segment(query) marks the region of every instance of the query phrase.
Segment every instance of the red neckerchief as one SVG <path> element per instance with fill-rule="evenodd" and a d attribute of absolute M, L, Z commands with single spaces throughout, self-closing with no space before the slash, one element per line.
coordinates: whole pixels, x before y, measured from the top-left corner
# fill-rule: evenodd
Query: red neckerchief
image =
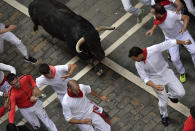
<path fill-rule="evenodd" d="M 143 60 L 145 65 L 146 62 L 147 54 L 147 48 L 143 48 L 145 49 L 142 49 L 144 58 Z"/>
<path fill-rule="evenodd" d="M 56 68 L 55 67 L 50 65 L 50 67 L 49 65 L 51 72 L 52 70 L 52 78 L 54 78 L 56 73 Z"/>
<path fill-rule="evenodd" d="M 166 11 L 162 18 L 156 19 L 158 18 L 155 18 L 154 25 L 158 25 L 163 23 L 165 20 L 167 16 L 167 11 Z"/>
<path fill-rule="evenodd" d="M 71 97 L 78 98 L 79 97 L 83 97 L 83 94 L 81 90 L 79 88 L 79 95 L 77 96 L 69 91 L 67 90 L 68 95 Z"/>
<path fill-rule="evenodd" d="M 4 79 L 3 80 L 0 84 L 1 87 L 7 79 L 6 75 L 4 75 Z"/>
<path fill-rule="evenodd" d="M 164 6 L 171 4 L 172 3 L 168 0 L 164 0 L 164 1 L 158 3 Z"/>

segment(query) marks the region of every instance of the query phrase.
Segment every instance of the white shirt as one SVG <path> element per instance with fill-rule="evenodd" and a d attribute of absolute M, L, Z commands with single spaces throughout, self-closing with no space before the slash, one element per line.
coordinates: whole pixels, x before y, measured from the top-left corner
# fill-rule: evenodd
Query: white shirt
<path fill-rule="evenodd" d="M 9 65 L 3 64 L 5 63 L 0 63 L 0 80 L 0 84 L 2 82 L 4 78 L 4 74 L 3 71 L 1 71 L 2 70 L 6 71 L 10 71 L 12 73 L 16 74 L 16 69 L 13 67 Z"/>
<path fill-rule="evenodd" d="M 162 73 L 168 69 L 168 64 L 164 59 L 162 55 L 162 52 L 168 49 L 173 46 L 177 45 L 176 40 L 168 40 L 159 44 L 154 45 L 147 48 L 147 56 L 144 64 L 144 61 L 139 62 L 135 62 L 135 65 L 139 75 L 144 82 L 147 83 L 149 80 L 150 82 L 150 77 L 155 76 L 161 76 Z"/>
<path fill-rule="evenodd" d="M 3 64 L 5 63 L 0 63 L 0 79 L 0 83 L 2 83 L 4 79 L 4 72 L 2 71 L 1 70 L 10 71 L 12 73 L 16 74 L 16 72 L 15 68 L 9 65 Z M 8 82 L 3 82 L 5 83 L 1 86 L 0 87 L 0 96 L 4 95 L 3 94 L 3 92 L 8 92 L 9 87 L 10 89 L 10 84 L 9 86 Z"/>
<path fill-rule="evenodd" d="M 90 115 L 93 111 L 93 106 L 94 106 L 86 96 L 86 94 L 87 94 L 91 93 L 91 89 L 90 86 L 81 84 L 79 84 L 80 90 L 82 91 L 83 95 L 83 97 L 77 97 L 79 98 L 71 97 L 66 93 L 63 99 L 62 105 L 63 107 L 63 114 L 65 118 L 66 121 L 70 121 L 72 118 L 79 119 L 83 119 L 87 118 L 87 116 L 91 116 Z M 89 118 L 91 117 L 88 117 Z"/>
<path fill-rule="evenodd" d="M 175 0 L 169 0 L 171 3 L 168 5 L 167 5 L 163 7 L 167 10 L 172 10 L 172 11 L 176 9 L 176 6 L 174 4 Z M 156 5 L 155 0 L 151 0 L 151 5 L 155 5 L 155 3 Z"/>
<path fill-rule="evenodd" d="M 5 27 L 6 26 L 2 23 L 0 23 L 0 29 L 4 29 Z"/>
<path fill-rule="evenodd" d="M 54 66 L 56 70 L 55 77 L 50 79 L 47 78 L 43 75 L 39 76 L 41 77 L 36 78 L 36 83 L 38 88 L 39 86 L 39 88 L 44 85 L 48 85 L 52 86 L 52 87 L 58 95 L 64 95 L 66 93 L 67 89 L 67 84 L 70 79 L 71 78 L 69 78 L 65 80 L 64 81 L 61 77 L 68 73 L 68 65 L 56 65 L 58 66 Z"/>
<path fill-rule="evenodd" d="M 167 10 L 167 16 L 164 22 L 163 23 L 158 25 L 162 30 L 166 38 L 167 36 L 170 39 L 174 39 L 178 36 L 183 34 L 181 34 L 179 33 L 182 28 L 183 28 L 183 24 L 181 23 L 181 19 L 182 15 L 180 14 L 176 14 L 175 12 Z"/>

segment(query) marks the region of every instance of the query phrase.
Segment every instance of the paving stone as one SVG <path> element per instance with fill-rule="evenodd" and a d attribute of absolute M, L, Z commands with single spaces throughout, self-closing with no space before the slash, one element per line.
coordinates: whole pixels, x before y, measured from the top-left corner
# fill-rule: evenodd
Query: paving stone
<path fill-rule="evenodd" d="M 144 124 L 145 125 L 143 121 L 141 120 L 139 121 L 132 127 L 132 131 L 142 131 L 143 129 Z"/>
<path fill-rule="evenodd" d="M 150 131 L 154 128 L 152 127 L 155 127 L 157 123 L 152 120 L 151 120 L 144 126 L 143 131 Z"/>
<path fill-rule="evenodd" d="M 138 106 L 140 104 L 138 100 L 138 99 L 135 98 L 130 101 L 132 105 L 133 104 L 134 106 Z"/>
<path fill-rule="evenodd" d="M 120 116 L 124 116 L 125 115 L 131 110 L 132 106 L 130 105 L 126 105 L 125 108 L 124 108 L 121 110 L 120 111 L 117 115 Z"/>
<path fill-rule="evenodd" d="M 43 41 L 37 45 L 37 46 L 33 48 L 34 52 L 36 53 L 42 49 L 40 48 L 42 48 L 46 45 L 47 41 L 48 40 L 45 40 Z"/>
<path fill-rule="evenodd" d="M 147 114 L 143 119 L 143 120 L 146 124 L 147 123 L 151 120 L 153 119 L 153 118 L 151 114 L 151 113 Z"/>
<path fill-rule="evenodd" d="M 125 125 L 121 130 L 122 131 L 130 131 L 130 130 L 132 126 L 131 124 L 127 124 L 129 125 Z"/>
<path fill-rule="evenodd" d="M 16 11 L 9 19 L 10 22 L 14 21 L 16 18 L 17 17 L 18 17 L 22 14 L 18 12 L 20 11 Z"/>
<path fill-rule="evenodd" d="M 71 9 L 73 10 L 77 8 L 77 7 L 80 8 L 81 8 L 80 5 L 84 0 L 74 0 L 76 1 L 72 0 L 74 1 L 70 0 L 66 5 Z"/>
<path fill-rule="evenodd" d="M 117 2 L 112 2 L 109 4 L 110 5 L 105 8 L 102 8 L 101 11 L 102 11 L 106 14 L 108 14 L 108 16 L 111 15 L 113 15 L 116 10 L 121 6 L 121 2 L 119 1 L 115 1 Z"/>
<path fill-rule="evenodd" d="M 119 110 L 120 109 L 115 108 L 111 108 L 113 109 L 109 112 L 109 114 L 112 118 L 117 112 L 118 114 Z"/>
<path fill-rule="evenodd" d="M 113 117 L 111 120 L 111 122 L 113 125 L 121 119 L 117 117 Z"/>
<path fill-rule="evenodd" d="M 145 107 L 141 112 L 141 114 L 145 116 L 146 115 L 150 112 L 152 112 L 150 111 L 154 108 L 153 107 L 149 105 L 150 106 Z"/>
<path fill-rule="evenodd" d="M 164 131 L 164 126 L 163 125 L 159 123 L 160 124 L 158 124 L 154 127 L 152 131 Z"/>

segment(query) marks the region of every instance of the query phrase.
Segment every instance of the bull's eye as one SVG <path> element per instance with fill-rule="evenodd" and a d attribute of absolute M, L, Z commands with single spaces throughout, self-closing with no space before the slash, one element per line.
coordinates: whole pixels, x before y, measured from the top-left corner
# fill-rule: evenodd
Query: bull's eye
<path fill-rule="evenodd" d="M 84 51 L 82 51 L 83 53 L 88 55 L 90 53 L 87 51 L 82 50 Z"/>

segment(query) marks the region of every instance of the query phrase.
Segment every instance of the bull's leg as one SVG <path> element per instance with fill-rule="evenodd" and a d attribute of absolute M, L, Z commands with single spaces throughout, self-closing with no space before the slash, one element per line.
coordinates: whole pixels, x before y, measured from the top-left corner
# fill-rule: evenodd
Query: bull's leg
<path fill-rule="evenodd" d="M 101 62 L 97 61 L 97 59 L 95 59 L 91 56 L 88 54 L 86 55 L 82 53 L 81 54 L 77 54 L 81 59 L 82 60 L 86 62 L 87 60 L 87 63 L 94 67 L 94 71 L 96 72 L 96 75 L 101 76 L 103 73 L 104 72 L 102 66 L 100 64 L 98 66 L 98 62 L 99 63 Z"/>
<path fill-rule="evenodd" d="M 101 64 L 97 64 L 101 62 L 96 61 L 98 60 L 92 59 L 91 63 L 94 68 L 95 71 L 97 76 L 100 76 L 104 73 L 103 68 Z"/>
<path fill-rule="evenodd" d="M 98 70 L 96 73 L 97 76 L 101 76 L 104 72 L 102 66 L 97 66 L 97 70 Z"/>
<path fill-rule="evenodd" d="M 33 29 L 35 33 L 38 29 L 38 25 L 36 25 L 34 23 Z"/>
<path fill-rule="evenodd" d="M 35 33 L 38 29 L 38 25 L 39 25 L 38 19 L 37 19 L 35 14 L 37 14 L 36 9 L 34 9 L 34 3 L 32 2 L 29 6 L 28 11 L 31 19 L 34 25 L 33 28 L 33 29 Z"/>

